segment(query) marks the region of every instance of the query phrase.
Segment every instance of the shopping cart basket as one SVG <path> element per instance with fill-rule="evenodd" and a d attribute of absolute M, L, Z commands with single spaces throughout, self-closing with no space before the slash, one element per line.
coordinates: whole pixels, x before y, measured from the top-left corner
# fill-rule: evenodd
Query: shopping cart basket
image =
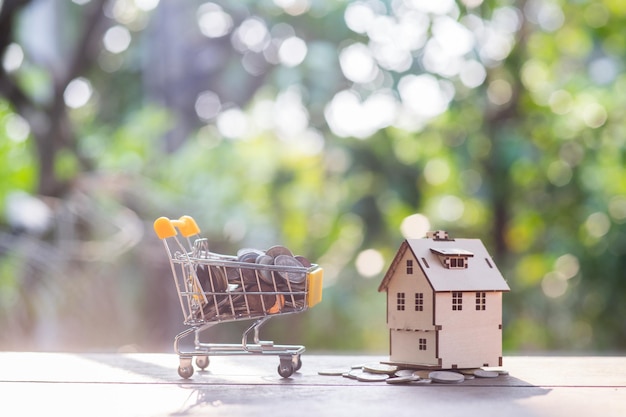
<path fill-rule="evenodd" d="M 154 231 L 163 242 L 170 261 L 174 281 L 184 318 L 184 323 L 188 328 L 177 335 L 174 340 L 174 348 L 180 359 L 178 374 L 184 378 L 190 378 L 194 371 L 192 363 L 195 356 L 198 368 L 205 369 L 209 364 L 209 356 L 253 354 L 279 356 L 278 374 L 286 379 L 301 367 L 301 356 L 306 347 L 299 345 L 277 345 L 270 341 L 260 341 L 259 328 L 274 316 L 301 312 L 321 301 L 323 273 L 322 268 L 305 260 L 285 254 L 285 249 L 271 254 L 254 250 L 245 251 L 239 256 L 222 255 L 209 251 L 208 240 L 199 236 L 200 230 L 193 218 L 189 216 L 182 216 L 177 221 L 162 217 L 154 221 Z M 218 323 L 252 319 L 256 321 L 243 333 L 241 344 L 202 343 L 199 334 Z M 180 344 L 181 340 L 193 334 L 195 350 L 182 350 Z M 252 333 L 253 342 L 248 341 Z"/>

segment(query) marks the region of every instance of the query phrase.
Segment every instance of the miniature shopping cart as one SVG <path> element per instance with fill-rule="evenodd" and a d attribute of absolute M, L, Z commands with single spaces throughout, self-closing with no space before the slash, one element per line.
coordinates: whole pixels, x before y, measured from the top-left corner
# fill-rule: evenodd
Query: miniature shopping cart
<path fill-rule="evenodd" d="M 277 345 L 270 341 L 259 341 L 259 328 L 274 316 L 301 312 L 321 301 L 322 291 L 323 269 L 284 252 L 284 248 L 271 254 L 254 250 L 235 256 L 222 255 L 209 251 L 208 240 L 199 236 L 200 230 L 193 218 L 183 215 L 178 221 L 162 217 L 154 221 L 154 229 L 159 238 L 163 240 L 170 262 L 175 285 L 187 328 L 174 338 L 174 348 L 180 359 L 178 373 L 183 378 L 190 378 L 194 371 L 192 363 L 194 357 L 199 368 L 204 369 L 208 366 L 210 356 L 257 354 L 279 356 L 278 374 L 286 379 L 302 366 L 300 357 L 306 347 L 299 345 Z M 241 344 L 226 344 L 206 343 L 200 342 L 200 333 L 219 323 L 241 320 L 256 320 L 243 334 Z M 181 349 L 180 341 L 194 333 L 195 350 L 186 351 Z M 248 340 L 252 333 L 253 343 Z"/>

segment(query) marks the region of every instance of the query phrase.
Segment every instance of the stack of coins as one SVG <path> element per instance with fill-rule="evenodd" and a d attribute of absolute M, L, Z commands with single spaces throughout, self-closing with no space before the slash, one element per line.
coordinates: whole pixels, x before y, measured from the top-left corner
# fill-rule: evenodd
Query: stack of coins
<path fill-rule="evenodd" d="M 477 378 L 494 378 L 500 375 L 508 375 L 508 371 L 500 370 L 469 369 L 439 370 L 434 371 L 424 370 L 403 369 L 396 366 L 379 363 L 368 363 L 368 364 L 352 366 L 350 369 L 336 368 L 317 371 L 319 375 L 330 376 L 341 376 L 363 382 L 385 382 L 389 384 L 401 384 L 422 385 L 434 383 L 443 384 L 458 384 L 470 379 Z"/>
<path fill-rule="evenodd" d="M 211 265 L 198 265 L 195 272 L 208 300 L 201 314 L 207 320 L 218 316 L 223 319 L 255 316 L 302 310 L 306 305 L 305 298 L 307 269 L 312 266 L 311 262 L 303 256 L 296 256 L 284 246 L 273 246 L 265 251 L 249 248 L 239 250 L 235 260 L 219 266 Z"/>

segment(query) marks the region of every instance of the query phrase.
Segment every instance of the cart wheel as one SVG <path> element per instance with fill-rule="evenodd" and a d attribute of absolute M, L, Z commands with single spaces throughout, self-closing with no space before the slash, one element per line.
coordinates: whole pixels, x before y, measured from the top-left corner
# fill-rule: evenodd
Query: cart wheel
<path fill-rule="evenodd" d="M 203 370 L 209 366 L 210 361 L 208 356 L 200 356 L 196 357 L 196 365 L 202 370 Z"/>
<path fill-rule="evenodd" d="M 281 377 L 286 378 L 290 377 L 293 373 L 294 372 L 294 368 L 292 364 L 285 364 L 281 363 L 278 367 L 278 372 Z"/>
<path fill-rule="evenodd" d="M 281 377 L 286 378 L 290 377 L 293 374 L 294 370 L 293 365 L 289 364 L 280 364 L 278 367 L 278 372 Z"/>
<path fill-rule="evenodd" d="M 179 366 L 178 371 L 178 373 L 182 378 L 187 379 L 191 377 L 193 375 L 194 371 L 193 367 L 191 365 L 187 366 Z"/>
<path fill-rule="evenodd" d="M 301 369 L 302 365 L 302 361 L 300 355 L 296 355 L 295 357 L 294 355 L 294 360 L 295 366 L 294 364 L 295 371 L 297 371 Z"/>

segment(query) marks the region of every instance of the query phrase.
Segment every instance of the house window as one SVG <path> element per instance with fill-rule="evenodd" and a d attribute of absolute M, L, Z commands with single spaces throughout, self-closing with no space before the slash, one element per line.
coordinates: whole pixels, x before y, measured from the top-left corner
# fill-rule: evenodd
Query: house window
<path fill-rule="evenodd" d="M 460 269 L 465 268 L 465 259 L 463 258 L 457 258 L 453 257 L 451 258 L 450 259 L 450 268 L 455 269 Z"/>
<path fill-rule="evenodd" d="M 483 310 L 482 311 L 486 310 L 486 293 L 484 292 L 476 292 L 476 310 L 479 311 Z"/>
<path fill-rule="evenodd" d="M 423 297 L 423 293 L 415 293 L 415 311 L 423 311 L 423 304 L 424 300 Z"/>
<path fill-rule="evenodd" d="M 413 261 L 412 259 L 408 259 L 406 262 L 406 273 L 409 274 L 413 274 Z"/>
<path fill-rule="evenodd" d="M 401 292 L 397 293 L 397 310 L 400 311 L 404 311 L 405 309 L 405 294 L 404 292 Z"/>
<path fill-rule="evenodd" d="M 458 311 L 462 310 L 462 292 L 452 292 L 452 310 L 454 311 Z"/>
<path fill-rule="evenodd" d="M 420 351 L 424 351 L 427 350 L 427 339 L 423 338 L 419 338 L 419 345 L 418 343 L 419 349 Z"/>

